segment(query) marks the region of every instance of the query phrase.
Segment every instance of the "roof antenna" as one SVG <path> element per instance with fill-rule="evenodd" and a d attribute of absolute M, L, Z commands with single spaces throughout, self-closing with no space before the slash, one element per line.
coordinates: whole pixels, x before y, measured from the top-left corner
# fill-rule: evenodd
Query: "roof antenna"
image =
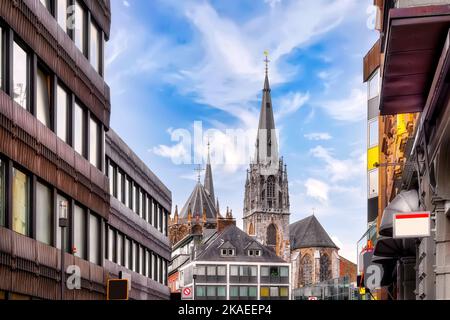
<path fill-rule="evenodd" d="M 268 58 L 269 54 L 269 51 L 267 50 L 264 51 L 265 58 L 264 63 L 265 61 L 265 73 L 267 77 L 268 75 L 268 69 L 270 61 Z"/>

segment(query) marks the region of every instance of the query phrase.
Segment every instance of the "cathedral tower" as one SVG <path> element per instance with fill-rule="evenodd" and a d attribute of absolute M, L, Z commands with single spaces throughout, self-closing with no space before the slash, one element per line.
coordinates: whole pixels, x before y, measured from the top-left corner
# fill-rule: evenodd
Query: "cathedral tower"
<path fill-rule="evenodd" d="M 286 261 L 290 261 L 289 223 L 290 211 L 287 168 L 278 152 L 278 143 L 276 134 L 268 72 L 268 60 L 266 55 L 266 71 L 256 146 L 255 157 L 248 170 L 245 188 L 244 211 L 244 230 L 262 244 L 272 247 L 278 255 Z"/>

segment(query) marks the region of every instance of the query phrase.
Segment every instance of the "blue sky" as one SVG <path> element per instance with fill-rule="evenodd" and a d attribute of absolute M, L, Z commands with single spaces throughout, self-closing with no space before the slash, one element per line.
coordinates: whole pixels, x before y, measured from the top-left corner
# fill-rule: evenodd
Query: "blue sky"
<path fill-rule="evenodd" d="M 372 0 L 256 0 L 227 1 L 223 0 L 112 0 L 112 34 L 106 50 L 106 74 L 112 97 L 112 126 L 133 149 L 173 192 L 173 205 L 183 206 L 196 182 L 195 165 L 178 165 L 171 160 L 192 153 L 181 144 L 171 139 L 171 133 L 184 129 L 192 132 L 195 121 L 201 121 L 204 129 L 241 129 L 256 133 L 264 75 L 263 51 L 270 51 L 270 75 L 274 108 L 280 142 L 280 152 L 288 166 L 290 185 L 291 223 L 314 212 L 341 250 L 341 255 L 356 260 L 356 242 L 365 230 L 366 210 L 366 88 L 362 81 L 362 59 L 377 37 L 376 32 L 368 28 Z M 216 192 L 222 211 L 229 206 L 241 225 L 245 177 L 248 160 L 240 164 L 213 165 Z M 241 157 L 236 150 L 226 148 L 230 142 L 224 135 L 211 147 L 222 146 L 229 162 Z M 203 155 L 206 149 L 196 150 Z"/>

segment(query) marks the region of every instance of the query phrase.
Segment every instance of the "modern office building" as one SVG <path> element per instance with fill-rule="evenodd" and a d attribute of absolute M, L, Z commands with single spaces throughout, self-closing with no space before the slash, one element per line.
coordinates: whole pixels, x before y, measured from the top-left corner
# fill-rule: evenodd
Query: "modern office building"
<path fill-rule="evenodd" d="M 168 237 L 168 221 L 171 208 L 171 193 L 165 185 L 158 179 L 112 129 L 106 134 L 106 158 L 111 194 L 111 209 L 105 232 L 105 258 L 104 267 L 109 277 L 116 278 L 122 273 L 126 273 L 131 279 L 131 287 L 130 298 L 141 300 L 168 299 L 170 294 L 167 285 L 167 269 L 170 258 L 171 250 Z"/>
<path fill-rule="evenodd" d="M 116 276 L 119 269 L 116 256 L 109 255 L 111 246 L 107 239 L 123 236 L 123 245 L 129 244 L 132 275 L 131 298 L 167 298 L 164 260 L 168 258 L 166 226 L 167 214 L 170 210 L 170 193 L 112 132 L 108 137 L 108 147 L 105 142 L 110 120 L 110 91 L 104 79 L 104 46 L 110 35 L 111 12 L 109 0 L 18 0 L 0 2 L 0 80 L 0 299 L 106 299 L 106 280 Z M 137 214 L 133 216 L 115 200 L 115 193 L 111 196 L 106 170 L 109 159 L 114 159 L 132 183 L 133 189 L 146 194 L 156 205 L 159 216 L 152 226 Z M 75 290 L 66 289 L 61 297 L 61 246 L 64 251 L 64 270 L 73 265 L 79 269 L 81 287 Z M 156 271 L 146 273 L 136 264 L 152 266 Z M 117 148 L 105 158 L 105 149 Z M 60 217 L 67 217 L 67 224 L 58 222 Z"/>
<path fill-rule="evenodd" d="M 448 210 L 450 197 L 449 186 L 449 131 L 448 84 L 448 59 L 450 16 L 450 0 L 380 0 L 374 2 L 378 9 L 377 28 L 380 32 L 380 39 L 364 59 L 364 79 L 371 83 L 373 76 L 379 73 L 378 98 L 377 104 L 380 116 L 379 143 L 381 147 L 379 167 L 379 208 L 375 235 L 377 240 L 371 243 L 372 259 L 362 259 L 363 265 L 360 271 L 372 264 L 380 266 L 383 270 L 381 282 L 382 291 L 379 298 L 404 300 L 411 299 L 450 299 L 448 282 L 450 278 L 448 252 L 450 240 L 448 231 L 450 227 Z M 415 211 L 431 212 L 431 236 L 412 239 L 394 239 L 393 226 L 394 213 Z"/>
<path fill-rule="evenodd" d="M 204 300 L 290 300 L 291 290 L 290 264 L 277 256 L 273 249 L 261 244 L 240 229 L 233 223 L 228 223 L 231 218 L 218 218 L 218 230 L 211 236 L 204 240 L 195 240 L 191 253 L 192 257 L 189 262 L 179 268 L 179 282 L 182 290 L 188 288 L 192 295 L 183 299 Z M 226 223 L 221 230 L 221 222 Z"/>

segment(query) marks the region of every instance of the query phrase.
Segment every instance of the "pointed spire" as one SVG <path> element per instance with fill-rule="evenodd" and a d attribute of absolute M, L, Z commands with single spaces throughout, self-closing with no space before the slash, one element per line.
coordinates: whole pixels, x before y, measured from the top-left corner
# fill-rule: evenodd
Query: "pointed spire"
<path fill-rule="evenodd" d="M 178 224 L 179 215 L 178 211 L 178 207 L 176 204 L 174 218 L 173 217 L 174 223 L 174 224 Z"/>
<path fill-rule="evenodd" d="M 208 153 L 206 171 L 205 175 L 204 184 L 205 189 L 208 193 L 213 203 L 214 203 L 215 197 L 213 180 L 211 163 L 210 154 L 210 143 L 208 140 Z"/>
<path fill-rule="evenodd" d="M 220 211 L 219 200 L 217 196 L 216 204 L 216 208 L 217 216 L 220 216 Z"/>
<path fill-rule="evenodd" d="M 278 156 L 278 149 L 277 138 L 275 132 L 275 123 L 272 104 L 270 82 L 269 84 L 268 66 L 270 61 L 268 58 L 268 53 L 266 50 L 264 53 L 266 57 L 264 61 L 266 66 L 265 79 L 262 100 L 256 146 L 256 155 L 255 157 L 257 164 L 264 160 L 277 163 L 279 161 Z"/>

